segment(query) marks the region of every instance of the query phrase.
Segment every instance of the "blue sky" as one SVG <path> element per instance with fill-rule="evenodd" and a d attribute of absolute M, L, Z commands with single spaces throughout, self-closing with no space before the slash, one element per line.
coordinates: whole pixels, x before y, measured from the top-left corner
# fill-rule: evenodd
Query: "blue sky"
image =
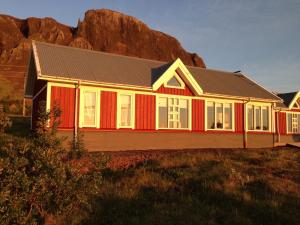
<path fill-rule="evenodd" d="M 125 13 L 138 18 L 154 29 L 162 31 L 176 37 L 187 51 L 195 52 L 204 58 L 207 67 L 231 71 L 241 70 L 247 75 L 270 90 L 279 92 L 300 90 L 300 0 L 204 0 L 168 1 L 162 0 L 158 1 L 134 0 L 130 1 L 120 0 L 105 0 L 101 1 L 91 0 L 70 0 L 66 1 L 60 0 L 0 0 L 0 13 L 12 15 L 21 18 L 25 18 L 30 16 L 41 17 L 49 16 L 67 25 L 76 26 L 78 18 L 83 19 L 85 10 L 107 8 Z"/>

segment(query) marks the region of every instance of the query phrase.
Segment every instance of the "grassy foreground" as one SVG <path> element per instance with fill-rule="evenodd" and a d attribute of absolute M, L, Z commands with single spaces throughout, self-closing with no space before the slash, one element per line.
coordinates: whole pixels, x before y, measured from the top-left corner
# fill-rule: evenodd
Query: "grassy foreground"
<path fill-rule="evenodd" d="M 282 148 L 280 149 L 241 150 L 205 150 L 180 152 L 116 153 L 111 154 L 111 169 L 104 170 L 104 181 L 102 194 L 96 197 L 93 206 L 93 212 L 83 224 L 100 225 L 178 225 L 227 224 L 248 225 L 277 225 L 300 224 L 300 149 Z"/>

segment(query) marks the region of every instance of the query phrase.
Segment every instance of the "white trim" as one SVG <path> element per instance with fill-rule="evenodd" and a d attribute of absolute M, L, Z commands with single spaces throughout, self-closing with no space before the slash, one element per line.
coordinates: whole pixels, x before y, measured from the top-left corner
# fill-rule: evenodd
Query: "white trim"
<path fill-rule="evenodd" d="M 35 64 L 36 66 L 37 77 L 38 79 L 41 75 L 41 68 L 38 55 L 36 44 L 34 40 L 32 42 L 32 46 L 34 57 Z"/>
<path fill-rule="evenodd" d="M 100 128 L 100 106 L 101 92 L 98 88 L 90 87 L 84 87 L 80 86 L 80 92 L 79 109 L 80 107 L 79 114 L 79 128 Z M 85 125 L 84 122 L 84 93 L 86 92 L 95 92 L 96 94 L 96 99 L 95 118 L 95 124 L 93 125 Z"/>
<path fill-rule="evenodd" d="M 164 86 L 164 87 L 168 88 L 181 89 L 185 89 L 185 84 L 179 76 L 176 71 L 175 71 L 174 75 L 167 81 L 165 81 Z M 179 83 L 180 85 L 179 87 L 177 86 L 168 85 L 168 83 L 174 76 L 175 78 Z"/>
<path fill-rule="evenodd" d="M 232 100 L 216 99 L 205 99 L 205 119 L 204 117 L 205 125 L 205 131 L 235 131 L 235 102 L 231 101 Z M 231 129 L 227 129 L 223 128 L 222 129 L 218 128 L 212 129 L 207 127 L 207 120 L 208 116 L 207 109 L 207 102 L 214 102 L 214 104 L 219 103 L 223 104 L 223 114 L 222 112 L 223 120 L 223 125 L 225 120 L 224 119 L 225 115 L 224 110 L 224 103 L 227 104 L 231 104 L 231 124 L 232 122 L 231 127 L 232 125 Z M 215 120 L 216 122 L 216 106 L 215 109 Z"/>
<path fill-rule="evenodd" d="M 181 58 L 177 58 L 177 60 L 168 68 L 152 86 L 152 87 L 154 91 L 158 90 L 161 86 L 173 76 L 177 69 L 180 69 L 183 75 L 182 79 L 188 84 L 195 94 L 199 96 L 200 95 L 204 92 L 203 91 L 202 89 L 189 71 L 180 59 Z"/>
<path fill-rule="evenodd" d="M 155 115 L 156 123 L 156 130 L 192 130 L 192 99 L 187 96 L 175 95 L 157 94 L 156 97 L 156 117 Z M 163 98 L 167 98 L 167 101 L 169 101 L 169 98 L 176 98 L 180 100 L 180 99 L 187 100 L 188 106 L 188 127 L 186 128 L 169 128 L 169 119 L 168 122 L 168 128 L 160 128 L 159 125 L 159 107 L 158 100 L 160 97 Z M 168 115 L 169 117 L 169 114 Z"/>

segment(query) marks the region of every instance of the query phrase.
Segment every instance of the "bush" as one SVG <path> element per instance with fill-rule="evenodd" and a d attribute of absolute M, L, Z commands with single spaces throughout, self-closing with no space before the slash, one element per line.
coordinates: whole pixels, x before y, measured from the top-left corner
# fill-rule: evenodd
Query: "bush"
<path fill-rule="evenodd" d="M 45 108 L 42 104 L 37 132 L 29 139 L 15 137 L 4 134 L 0 135 L 0 224 L 74 224 L 81 219 L 78 215 L 82 215 L 82 212 L 90 209 L 90 199 L 98 192 L 102 182 L 100 170 L 104 167 L 105 162 L 101 160 L 97 162 L 89 161 L 89 166 L 82 166 L 79 160 L 71 160 L 68 156 L 68 152 L 62 146 L 61 139 L 56 136 L 56 129 L 58 122 L 59 110 L 56 109 L 52 112 L 45 112 Z M 53 125 L 50 130 L 46 128 L 50 116 L 53 116 Z"/>
<path fill-rule="evenodd" d="M 0 133 L 3 133 L 7 128 L 11 127 L 12 124 L 9 118 L 6 114 L 1 108 L 0 111 Z"/>

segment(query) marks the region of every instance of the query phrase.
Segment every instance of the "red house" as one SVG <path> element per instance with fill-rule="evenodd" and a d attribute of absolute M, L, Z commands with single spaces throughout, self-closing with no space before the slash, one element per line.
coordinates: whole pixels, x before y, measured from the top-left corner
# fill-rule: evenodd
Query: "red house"
<path fill-rule="evenodd" d="M 173 62 L 164 62 L 67 47 L 37 42 L 33 42 L 26 85 L 25 96 L 33 99 L 32 122 L 33 129 L 37 118 L 37 110 L 40 101 L 46 101 L 46 107 L 48 111 L 56 104 L 60 107 L 62 114 L 60 119 L 59 134 L 71 137 L 79 131 L 83 132 L 86 145 L 90 151 L 107 150 L 183 149 L 194 148 L 232 148 L 255 147 L 272 147 L 276 145 L 300 141 L 300 93 L 292 93 L 275 95 L 248 78 L 240 72 L 235 73 L 195 67 L 185 66 L 179 58 Z"/>

